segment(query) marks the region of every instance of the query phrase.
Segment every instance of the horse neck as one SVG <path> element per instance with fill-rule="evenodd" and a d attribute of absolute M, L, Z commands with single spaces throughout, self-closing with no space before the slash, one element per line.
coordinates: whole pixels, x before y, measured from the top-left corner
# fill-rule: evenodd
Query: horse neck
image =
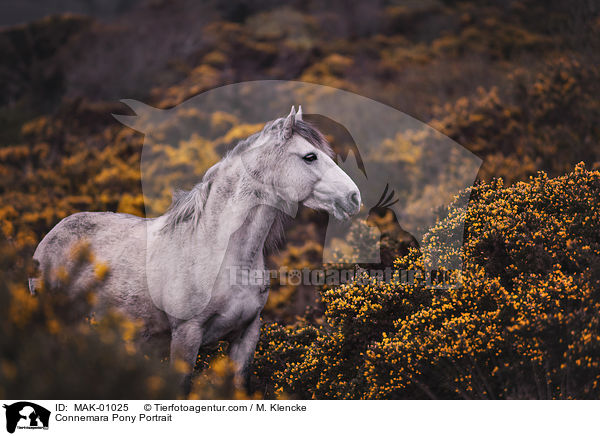
<path fill-rule="evenodd" d="M 220 183 L 216 182 L 212 189 L 215 195 L 209 195 L 203 216 L 203 234 L 201 243 L 206 244 L 208 240 L 210 248 L 216 251 L 224 251 L 223 263 L 242 267 L 252 267 L 257 260 L 261 260 L 264 248 L 272 228 L 280 213 L 277 209 L 267 203 L 271 202 L 253 196 L 251 189 L 242 189 L 241 185 L 248 181 L 237 178 L 228 178 Z"/>
<path fill-rule="evenodd" d="M 272 226 L 276 218 L 277 211 L 268 205 L 260 204 L 247 211 L 247 215 L 242 225 L 230 235 L 228 246 L 224 260 L 227 264 L 242 267 L 251 267 L 262 261 L 264 248 Z"/>

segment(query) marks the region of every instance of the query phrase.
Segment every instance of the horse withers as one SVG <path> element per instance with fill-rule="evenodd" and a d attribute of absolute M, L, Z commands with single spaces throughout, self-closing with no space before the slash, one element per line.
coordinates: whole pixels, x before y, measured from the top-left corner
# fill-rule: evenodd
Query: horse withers
<path fill-rule="evenodd" d="M 168 211 L 160 217 L 147 219 L 126 214 L 106 212 L 84 212 L 69 216 L 56 225 L 40 243 L 34 255 L 43 277 L 53 285 L 55 271 L 61 266 L 68 266 L 71 247 L 82 240 L 87 241 L 96 259 L 108 265 L 110 273 L 97 289 L 99 307 L 112 307 L 134 319 L 144 321 L 140 339 L 154 348 L 164 347 L 172 362 L 179 358 L 193 367 L 200 347 L 222 340 L 230 341 L 229 353 L 237 368 L 241 381 L 253 356 L 260 331 L 260 314 L 268 295 L 267 283 L 242 281 L 240 271 L 257 271 L 266 274 L 264 254 L 281 235 L 284 214 L 294 215 L 299 204 L 326 211 L 338 220 L 347 219 L 359 211 L 362 200 L 357 186 L 333 161 L 331 148 L 321 133 L 303 120 L 301 107 L 297 114 L 293 107 L 289 115 L 267 123 L 261 131 L 243 140 L 219 162 L 209 169 L 201 181 L 190 190 L 176 193 Z M 82 270 L 67 292 L 76 292 L 92 280 L 94 272 L 91 266 Z M 189 391 L 191 374 L 187 374 L 184 385 Z M 37 281 L 30 280 L 33 289 Z"/>

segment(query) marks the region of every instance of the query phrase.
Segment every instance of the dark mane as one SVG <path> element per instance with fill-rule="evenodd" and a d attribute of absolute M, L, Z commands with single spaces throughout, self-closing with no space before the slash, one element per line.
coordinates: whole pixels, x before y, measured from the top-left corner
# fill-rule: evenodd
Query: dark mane
<path fill-rule="evenodd" d="M 294 125 L 293 132 L 299 135 L 311 144 L 321 151 L 325 152 L 329 157 L 333 158 L 334 154 L 332 149 L 328 142 L 322 133 L 318 130 L 311 124 L 302 120 L 297 120 Z"/>

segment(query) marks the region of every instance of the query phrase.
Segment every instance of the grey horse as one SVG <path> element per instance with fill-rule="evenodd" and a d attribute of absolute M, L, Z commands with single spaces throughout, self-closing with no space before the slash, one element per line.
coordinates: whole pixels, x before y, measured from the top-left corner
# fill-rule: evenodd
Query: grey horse
<path fill-rule="evenodd" d="M 333 161 L 331 148 L 321 133 L 302 119 L 302 110 L 293 107 L 289 115 L 267 123 L 261 131 L 243 140 L 218 163 L 209 169 L 201 181 L 190 190 L 177 193 L 168 211 L 160 217 L 147 219 L 125 214 L 105 212 L 83 212 L 69 216 L 56 225 L 40 243 L 34 255 L 43 277 L 51 283 L 57 280 L 56 272 L 60 266 L 68 266 L 70 249 L 77 241 L 87 240 L 96 259 L 108 265 L 110 273 L 97 289 L 99 306 L 116 308 L 132 319 L 143 320 L 142 341 L 156 348 L 163 347 L 173 363 L 179 358 L 193 367 L 200 347 L 222 340 L 230 341 L 229 353 L 238 370 L 238 379 L 243 379 L 254 353 L 260 330 L 260 315 L 268 296 L 264 254 L 281 236 L 285 214 L 294 215 L 299 203 L 326 212 L 343 221 L 359 211 L 362 200 L 357 186 Z M 91 266 L 80 272 L 69 292 L 76 292 L 92 280 L 94 272 Z M 40 282 L 37 278 L 29 280 L 32 293 Z M 191 373 L 183 381 L 184 388 L 189 390 Z M 259 280 L 248 280 L 258 274 Z"/>

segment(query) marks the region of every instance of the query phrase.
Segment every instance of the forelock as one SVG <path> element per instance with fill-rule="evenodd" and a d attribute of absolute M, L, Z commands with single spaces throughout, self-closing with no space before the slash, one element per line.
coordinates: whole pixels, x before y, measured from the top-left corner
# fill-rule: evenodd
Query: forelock
<path fill-rule="evenodd" d="M 293 134 L 297 134 L 316 148 L 332 158 L 334 157 L 334 153 L 330 145 L 323 134 L 310 123 L 302 120 L 295 120 L 293 130 Z M 281 118 L 266 123 L 262 130 L 239 142 L 235 148 L 231 151 L 230 155 L 236 155 L 247 150 L 256 140 L 261 134 L 266 133 L 272 135 L 278 136 L 284 126 L 285 118 Z"/>
<path fill-rule="evenodd" d="M 329 157 L 333 158 L 334 154 L 332 149 L 330 145 L 322 133 L 309 123 L 302 120 L 296 120 L 293 129 L 293 133 L 297 134 L 300 136 L 316 148 L 321 151 L 328 155 Z"/>

